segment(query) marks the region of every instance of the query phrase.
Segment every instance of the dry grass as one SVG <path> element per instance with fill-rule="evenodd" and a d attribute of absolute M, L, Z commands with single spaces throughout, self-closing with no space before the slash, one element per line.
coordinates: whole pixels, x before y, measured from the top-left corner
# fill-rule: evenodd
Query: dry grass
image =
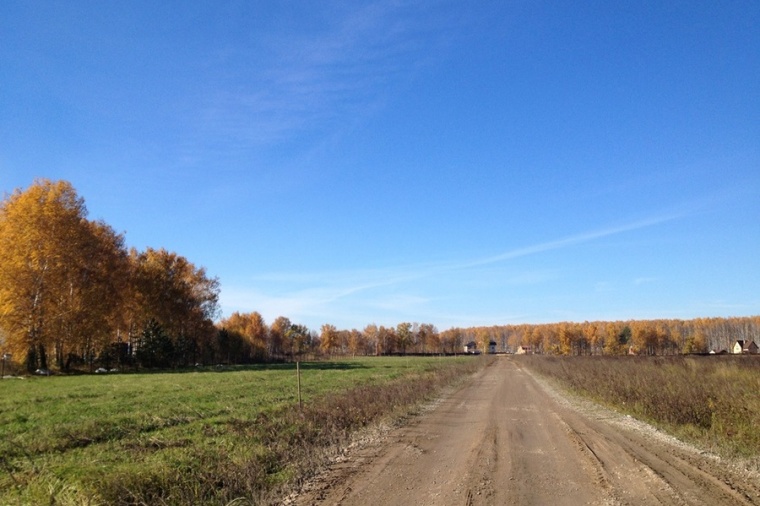
<path fill-rule="evenodd" d="M 571 388 L 596 400 L 654 424 L 676 435 L 722 455 L 756 459 L 760 457 L 760 356 L 621 357 L 562 357 L 534 356 L 526 358 L 525 364 L 538 373 L 558 379 Z"/>

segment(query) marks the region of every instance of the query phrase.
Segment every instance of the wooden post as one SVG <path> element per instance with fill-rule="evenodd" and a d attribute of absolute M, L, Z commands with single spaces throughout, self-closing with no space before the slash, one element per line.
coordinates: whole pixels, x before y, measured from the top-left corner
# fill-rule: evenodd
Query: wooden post
<path fill-rule="evenodd" d="M 0 375 L 0 379 L 4 379 L 6 361 L 10 361 L 10 360 L 13 356 L 9 353 L 3 353 L 2 358 L 2 372 Z"/>
<path fill-rule="evenodd" d="M 297 383 L 298 395 L 299 409 L 302 409 L 302 405 L 301 384 L 300 363 L 298 360 L 296 364 L 297 366 Z"/>

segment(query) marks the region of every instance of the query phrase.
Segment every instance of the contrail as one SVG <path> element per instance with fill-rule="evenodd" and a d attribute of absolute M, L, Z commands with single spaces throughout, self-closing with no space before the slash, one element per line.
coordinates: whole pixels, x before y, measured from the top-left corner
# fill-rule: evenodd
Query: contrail
<path fill-rule="evenodd" d="M 259 279 L 272 281 L 276 280 L 322 286 L 322 288 L 298 290 L 278 299 L 309 306 L 326 304 L 377 288 L 389 286 L 439 275 L 449 272 L 487 265 L 589 242 L 598 239 L 653 226 L 682 218 L 684 213 L 656 217 L 610 228 L 582 233 L 555 240 L 511 250 L 493 256 L 459 262 L 454 262 L 400 266 L 396 268 L 363 270 L 352 272 L 313 273 L 305 275 L 285 274 L 260 276 Z"/>
<path fill-rule="evenodd" d="M 560 249 L 566 247 L 591 241 L 597 239 L 644 228 L 675 220 L 683 217 L 683 214 L 673 214 L 640 221 L 616 227 L 584 233 L 556 240 L 525 247 L 512 250 L 493 256 L 462 263 L 457 265 L 452 265 L 450 269 L 460 269 L 491 264 L 507 260 L 526 256 L 547 251 Z"/>

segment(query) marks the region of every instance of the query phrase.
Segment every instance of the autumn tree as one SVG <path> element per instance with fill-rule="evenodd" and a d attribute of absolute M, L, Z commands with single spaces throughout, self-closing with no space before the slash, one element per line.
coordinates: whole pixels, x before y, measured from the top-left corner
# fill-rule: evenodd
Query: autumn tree
<path fill-rule="evenodd" d="M 623 348 L 619 341 L 619 331 L 616 324 L 613 322 L 607 322 L 604 326 L 604 344 L 603 353 L 609 355 L 623 354 Z"/>
<path fill-rule="evenodd" d="M 268 340 L 269 330 L 261 314 L 255 311 L 248 314 L 248 318 L 245 335 L 250 340 L 252 351 L 252 358 L 255 360 L 265 360 L 269 358 L 267 353 L 268 349 Z"/>
<path fill-rule="evenodd" d="M 286 342 L 288 342 L 287 346 L 291 354 L 299 355 L 305 351 L 307 347 L 310 335 L 308 328 L 299 324 L 291 324 L 285 335 Z"/>
<path fill-rule="evenodd" d="M 366 354 L 366 341 L 362 332 L 356 329 L 352 329 L 349 334 L 348 343 L 348 347 L 350 352 L 354 356 L 361 354 L 363 355 Z"/>
<path fill-rule="evenodd" d="M 376 324 L 373 323 L 366 325 L 362 332 L 367 346 L 369 350 L 376 355 L 381 355 L 381 349 L 379 345 L 378 336 L 378 328 Z"/>
<path fill-rule="evenodd" d="M 69 271 L 64 296 L 59 302 L 59 317 L 52 322 L 55 333 L 55 359 L 60 369 L 68 370 L 72 359 L 79 358 L 86 360 L 92 370 L 96 356 L 109 354 L 118 323 L 128 281 L 128 259 L 122 236 L 114 232 L 112 228 L 102 222 L 86 222 L 79 233 L 80 254 L 88 259 Z"/>
<path fill-rule="evenodd" d="M 632 322 L 631 330 L 632 334 L 631 343 L 632 341 L 633 349 L 637 354 L 654 355 L 656 352 L 658 342 L 656 329 L 652 326 L 643 321 Z"/>
<path fill-rule="evenodd" d="M 698 333 L 691 334 L 686 340 L 683 346 L 682 353 L 688 354 L 693 353 L 703 353 L 707 352 L 707 341 L 703 333 L 697 332 Z"/>
<path fill-rule="evenodd" d="M 427 353 L 432 351 L 437 352 L 439 351 L 440 341 L 440 337 L 437 328 L 432 324 L 427 323 L 425 324 L 421 324 L 418 331 L 420 344 L 422 353 Z"/>
<path fill-rule="evenodd" d="M 476 329 L 475 335 L 476 337 L 475 341 L 478 347 L 483 353 L 487 353 L 489 349 L 492 338 L 490 329 L 486 327 L 480 327 Z"/>
<path fill-rule="evenodd" d="M 343 355 L 347 354 L 349 349 L 349 342 L 351 338 L 350 331 L 345 329 L 340 329 L 342 330 L 338 330 L 338 336 L 336 348 L 338 354 Z"/>
<path fill-rule="evenodd" d="M 62 369 L 67 369 L 73 360 L 93 364 L 96 359 L 110 361 L 115 356 L 121 360 L 133 354 L 153 319 L 172 341 L 175 362 L 183 366 L 201 356 L 210 357 L 216 345 L 213 321 L 218 312 L 219 282 L 181 256 L 164 250 L 126 251 L 123 237 L 102 221 L 89 221 L 84 203 L 69 182 L 40 179 L 26 190 L 18 190 L 3 199 L 0 210 L 0 327 L 7 337 L 9 351 L 18 357 L 25 357 L 28 369 L 47 368 L 51 359 Z"/>
<path fill-rule="evenodd" d="M 585 322 L 584 323 L 581 328 L 582 335 L 585 343 L 589 348 L 583 350 L 583 354 L 589 353 L 593 355 L 595 351 L 600 348 L 599 344 L 601 340 L 599 339 L 598 328 L 597 324 L 593 323 Z"/>
<path fill-rule="evenodd" d="M 572 329 L 566 323 L 562 323 L 559 327 L 558 337 L 559 341 L 560 353 L 567 355 L 571 354 L 573 350 L 574 340 L 575 337 Z"/>
<path fill-rule="evenodd" d="M 280 315 L 271 325 L 269 335 L 269 343 L 268 355 L 273 358 L 279 357 L 286 352 L 286 348 L 288 344 L 286 336 L 288 331 L 292 325 L 291 321 L 286 317 Z"/>
<path fill-rule="evenodd" d="M 269 358 L 267 353 L 268 347 L 267 339 L 268 341 L 269 330 L 261 314 L 257 312 L 245 313 L 235 312 L 228 317 L 224 319 L 219 323 L 219 327 L 223 329 L 232 336 L 242 339 L 246 343 L 246 347 L 249 352 L 249 357 L 245 358 L 255 361 L 263 361 Z"/>
<path fill-rule="evenodd" d="M 458 328 L 452 328 L 441 332 L 440 337 L 441 348 L 443 353 L 452 353 L 461 352 L 464 341 L 464 334 L 462 329 Z"/>
<path fill-rule="evenodd" d="M 124 271 L 125 253 L 122 238 L 105 224 L 87 221 L 86 206 L 69 182 L 39 179 L 25 191 L 17 190 L 3 201 L 0 207 L 0 301 L 0 325 L 8 335 L 9 347 L 18 356 L 26 356 L 28 369 L 47 368 L 51 349 L 60 368 L 66 367 L 64 359 L 71 352 L 85 353 L 92 356 L 110 339 L 111 327 L 119 306 L 120 282 L 119 273 Z"/>
<path fill-rule="evenodd" d="M 338 338 L 339 338 L 338 332 L 335 326 L 330 324 L 325 324 L 321 326 L 320 341 L 320 347 L 321 351 L 327 354 L 332 354 L 334 350 L 339 344 Z"/>
<path fill-rule="evenodd" d="M 131 293 L 135 300 L 132 308 L 134 312 L 132 330 L 141 329 L 152 319 L 156 320 L 172 339 L 180 355 L 180 362 L 184 364 L 194 361 L 197 355 L 210 349 L 216 331 L 213 325 L 213 320 L 218 312 L 219 283 L 217 279 L 208 277 L 205 270 L 197 267 L 181 255 L 162 249 L 147 248 L 144 252 L 138 252 L 133 249 L 130 254 L 133 289 Z M 261 345 L 253 339 L 252 346 Z M 260 355 L 267 355 L 264 350 Z"/>
<path fill-rule="evenodd" d="M 377 334 L 377 346 L 380 351 L 378 354 L 388 355 L 394 353 L 397 349 L 397 338 L 396 333 L 393 327 L 386 327 L 381 325 L 378 329 Z"/>
<path fill-rule="evenodd" d="M 399 347 L 402 354 L 406 354 L 406 350 L 412 341 L 412 324 L 408 322 L 404 322 L 398 324 L 396 328 L 396 332 L 397 342 Z"/>

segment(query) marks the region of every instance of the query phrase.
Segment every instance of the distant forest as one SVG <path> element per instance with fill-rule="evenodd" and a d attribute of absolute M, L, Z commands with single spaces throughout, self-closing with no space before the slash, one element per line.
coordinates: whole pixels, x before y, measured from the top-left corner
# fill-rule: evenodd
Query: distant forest
<path fill-rule="evenodd" d="M 329 324 L 323 325 L 319 333 L 302 330 L 293 334 L 288 318 L 280 317 L 268 328 L 258 312 L 245 314 L 236 314 L 220 323 L 220 331 L 229 333 L 262 358 L 282 358 L 304 353 L 341 356 L 362 355 L 463 353 L 466 344 L 474 343 L 476 350 L 486 353 L 493 342 L 496 352 L 516 352 L 519 347 L 527 347 L 532 353 L 566 355 L 665 355 L 730 351 L 736 340 L 758 341 L 760 334 L 760 316 L 728 318 L 702 318 L 690 320 L 636 320 L 626 321 L 508 325 L 466 328 L 453 328 L 439 332 L 435 325 L 405 322 L 393 327 L 367 325 L 364 329 L 340 330 Z"/>
<path fill-rule="evenodd" d="M 535 353 L 577 355 L 630 354 L 658 355 L 730 350 L 736 340 L 760 341 L 760 316 L 685 320 L 630 321 L 508 325 L 472 328 L 456 328 L 440 331 L 432 324 L 407 322 L 388 327 L 371 324 L 362 329 L 340 330 L 330 324 L 311 330 L 282 316 L 267 324 L 258 312 L 236 313 L 218 322 L 220 282 L 176 252 L 151 248 L 141 251 L 126 248 L 123 236 L 101 221 L 88 221 L 86 206 L 69 182 L 39 179 L 26 190 L 16 190 L 0 202 L 0 356 L 3 362 L 35 372 L 55 368 L 61 371 L 144 367 L 163 368 L 215 364 L 237 364 L 335 356 L 462 353 L 466 344 L 475 343 L 477 350 L 486 351 L 492 344 L 498 352 L 514 352 L 523 346 Z"/>
<path fill-rule="evenodd" d="M 495 340 L 498 350 L 515 352 L 519 346 L 529 347 L 533 353 L 573 355 L 619 355 L 623 354 L 660 355 L 719 352 L 723 351 L 730 352 L 736 340 L 754 341 L 759 344 L 760 332 L 760 316 L 749 317 L 678 319 L 614 321 L 614 322 L 601 321 L 577 323 L 567 322 L 534 325 L 529 324 L 471 328 L 457 331 L 478 343 Z"/>

